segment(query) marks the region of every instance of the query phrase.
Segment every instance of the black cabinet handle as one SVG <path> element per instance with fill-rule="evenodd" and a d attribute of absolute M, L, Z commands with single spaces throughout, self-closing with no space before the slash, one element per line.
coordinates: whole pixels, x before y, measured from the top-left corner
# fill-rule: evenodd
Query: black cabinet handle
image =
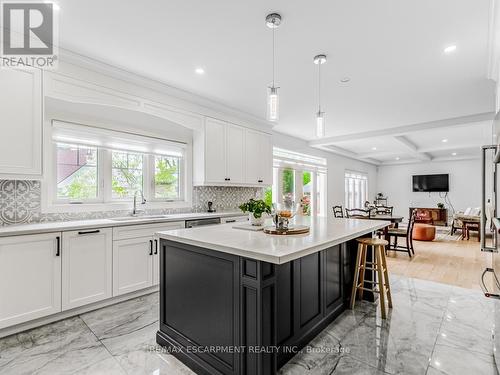
<path fill-rule="evenodd" d="M 93 230 L 91 231 L 81 231 L 77 233 L 80 235 L 95 234 L 100 233 L 100 230 Z"/>
<path fill-rule="evenodd" d="M 156 239 L 154 240 L 155 244 L 155 251 L 154 253 L 155 255 L 158 254 L 158 240 Z"/>
<path fill-rule="evenodd" d="M 61 245 L 61 241 L 60 236 L 57 236 L 56 239 L 56 256 L 60 256 Z"/>
<path fill-rule="evenodd" d="M 225 181 L 230 181 L 232 179 L 228 178 L 225 178 Z"/>
<path fill-rule="evenodd" d="M 230 220 L 226 220 L 226 223 L 233 223 L 237 221 L 234 219 Z"/>
<path fill-rule="evenodd" d="M 150 251 L 149 255 L 153 255 L 153 240 L 149 240 L 150 244 Z"/>
<path fill-rule="evenodd" d="M 262 183 L 264 181 L 262 180 L 258 180 L 259 183 Z"/>

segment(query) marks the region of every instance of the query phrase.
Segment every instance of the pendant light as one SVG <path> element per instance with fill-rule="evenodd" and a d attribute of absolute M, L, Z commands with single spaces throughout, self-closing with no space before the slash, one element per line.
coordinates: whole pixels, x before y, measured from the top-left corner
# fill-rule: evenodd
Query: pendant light
<path fill-rule="evenodd" d="M 318 111 L 316 114 L 316 137 L 321 138 L 325 136 L 325 112 L 321 112 L 321 65 L 325 64 L 327 60 L 326 55 L 322 54 L 314 56 L 313 62 L 318 66 Z"/>
<path fill-rule="evenodd" d="M 266 16 L 266 26 L 272 29 L 273 36 L 272 48 L 273 46 L 272 59 L 272 74 L 273 78 L 272 81 L 272 85 L 268 87 L 267 98 L 267 120 L 275 122 L 279 120 L 279 102 L 278 87 L 275 86 L 275 31 L 281 23 L 281 16 L 276 13 L 272 13 Z"/>

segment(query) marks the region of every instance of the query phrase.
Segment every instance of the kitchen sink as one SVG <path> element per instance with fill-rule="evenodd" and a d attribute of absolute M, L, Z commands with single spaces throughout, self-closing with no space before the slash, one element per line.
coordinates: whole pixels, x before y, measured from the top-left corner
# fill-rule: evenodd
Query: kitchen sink
<path fill-rule="evenodd" d="M 121 222 L 128 221 L 137 221 L 153 219 L 158 219 L 167 218 L 170 216 L 166 215 L 144 215 L 140 216 L 130 216 L 120 217 L 110 218 L 110 220 L 115 221 Z"/>

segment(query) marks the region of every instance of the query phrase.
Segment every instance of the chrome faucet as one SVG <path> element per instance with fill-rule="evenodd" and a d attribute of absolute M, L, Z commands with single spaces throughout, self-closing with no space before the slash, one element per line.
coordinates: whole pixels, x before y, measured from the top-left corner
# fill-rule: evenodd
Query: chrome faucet
<path fill-rule="evenodd" d="M 132 214 L 133 216 L 137 215 L 137 194 L 140 193 L 141 195 L 141 203 L 142 205 L 146 204 L 146 200 L 144 197 L 144 195 L 142 190 L 136 190 L 134 194 L 133 203 L 133 207 Z"/>

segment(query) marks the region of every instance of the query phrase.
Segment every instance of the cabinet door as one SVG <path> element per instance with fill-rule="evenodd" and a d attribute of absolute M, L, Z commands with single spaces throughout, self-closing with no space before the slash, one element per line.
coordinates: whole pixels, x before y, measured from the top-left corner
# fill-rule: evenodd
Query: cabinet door
<path fill-rule="evenodd" d="M 209 183 L 223 183 L 227 182 L 226 168 L 226 160 L 225 153 L 226 155 L 225 138 L 225 123 L 207 118 L 205 126 L 205 180 Z"/>
<path fill-rule="evenodd" d="M 0 174 L 15 175 L 41 175 L 42 171 L 41 165 L 42 135 L 42 107 L 41 70 L 34 69 L 0 69 L 0 112 L 2 117 L 1 122 L 3 126 L 1 127 L 2 135 L 0 139 Z"/>
<path fill-rule="evenodd" d="M 273 185 L 273 151 L 272 136 L 267 134 L 262 133 L 261 136 L 261 143 L 260 141 L 261 149 L 261 164 L 259 180 L 257 181 L 262 181 L 261 184 L 266 185 Z"/>
<path fill-rule="evenodd" d="M 112 296 L 112 231 L 109 227 L 104 229 L 64 232 L 63 237 L 62 260 L 62 309 L 66 310 L 108 298 Z"/>
<path fill-rule="evenodd" d="M 156 250 L 153 241 L 152 236 L 122 240 L 113 242 L 113 296 L 120 295 L 152 286 L 153 280 L 153 257 Z"/>
<path fill-rule="evenodd" d="M 245 143 L 244 145 L 245 132 L 243 128 L 237 126 L 229 125 L 226 128 L 226 174 L 230 183 L 240 184 L 245 182 L 245 176 L 244 171 L 245 167 L 244 158 L 244 151 Z"/>
<path fill-rule="evenodd" d="M 0 238 L 0 329 L 9 326 L 56 313 L 61 311 L 61 258 L 58 251 L 58 245 L 60 238 L 60 233 Z"/>
<path fill-rule="evenodd" d="M 260 133 L 255 131 L 247 130 L 245 138 L 245 164 L 246 166 L 245 171 L 246 179 L 245 177 L 246 183 L 256 185 L 261 178 L 260 171 L 263 167 L 261 163 L 261 144 L 260 146 L 261 138 Z"/>

